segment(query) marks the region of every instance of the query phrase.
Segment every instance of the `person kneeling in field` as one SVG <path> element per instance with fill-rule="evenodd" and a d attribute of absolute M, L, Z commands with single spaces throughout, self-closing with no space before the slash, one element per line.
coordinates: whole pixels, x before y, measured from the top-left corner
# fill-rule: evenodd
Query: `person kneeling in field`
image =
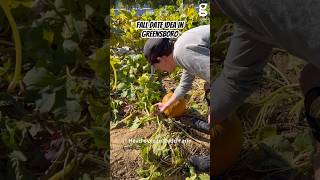
<path fill-rule="evenodd" d="M 180 82 L 170 99 L 165 103 L 160 102 L 156 104 L 160 113 L 161 113 L 174 102 L 185 95 L 192 87 L 192 83 L 196 76 L 200 77 L 206 81 L 205 89 L 206 93 L 206 99 L 209 106 L 209 88 L 208 90 L 210 79 L 210 25 L 204 25 L 189 30 L 185 32 L 173 43 L 170 39 L 162 38 L 152 38 L 147 40 L 144 47 L 144 55 L 151 65 L 152 74 L 155 69 L 162 71 L 170 72 L 174 71 L 177 66 L 183 67 L 183 71 Z M 198 129 L 209 132 L 210 126 L 210 112 L 208 118 L 208 123 L 198 119 L 193 119 L 193 126 Z M 198 163 L 193 156 L 189 158 L 191 162 L 197 169 L 197 166 L 204 166 L 196 163 Z M 205 166 L 207 168 L 202 170 L 208 171 L 210 166 L 209 165 L 210 161 L 208 159 Z"/>
<path fill-rule="evenodd" d="M 263 73 L 263 69 L 266 65 L 273 47 L 278 47 L 286 50 L 293 55 L 301 58 L 308 62 L 302 71 L 300 77 L 300 84 L 305 100 L 306 119 L 310 126 L 316 142 L 316 151 L 313 159 L 314 163 L 315 179 L 320 180 L 320 1 L 316 0 L 278 0 L 274 1 L 262 0 L 256 0 L 252 1 L 244 0 L 215 0 L 214 5 L 223 11 L 234 23 L 234 31 L 221 74 L 211 85 L 211 89 L 214 93 L 212 104 L 212 118 L 211 123 L 215 124 L 223 122 L 229 115 L 237 109 L 252 92 L 262 78 Z M 202 161 L 203 164 L 208 164 L 209 159 L 205 157 Z"/>

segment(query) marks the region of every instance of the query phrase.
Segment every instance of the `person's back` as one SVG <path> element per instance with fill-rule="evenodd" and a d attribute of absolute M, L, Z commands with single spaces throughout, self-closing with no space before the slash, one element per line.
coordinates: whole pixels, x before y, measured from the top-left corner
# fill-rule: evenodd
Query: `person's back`
<path fill-rule="evenodd" d="M 179 85 L 175 91 L 175 95 L 178 97 L 184 95 L 187 91 L 191 89 L 192 83 L 195 76 L 198 76 L 203 79 L 207 82 L 210 82 L 210 25 L 203 25 L 205 26 L 200 26 L 189 30 L 183 33 L 177 40 L 174 45 L 173 57 L 178 65 L 183 68 L 183 74 L 180 81 Z"/>

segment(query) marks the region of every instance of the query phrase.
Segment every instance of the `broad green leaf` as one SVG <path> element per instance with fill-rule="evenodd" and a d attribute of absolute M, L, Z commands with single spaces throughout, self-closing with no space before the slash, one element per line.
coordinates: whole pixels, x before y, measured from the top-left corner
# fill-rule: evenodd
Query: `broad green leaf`
<path fill-rule="evenodd" d="M 65 7 L 64 6 L 63 0 L 55 0 L 54 3 L 55 7 L 58 9 Z"/>
<path fill-rule="evenodd" d="M 29 132 L 33 138 L 34 137 L 42 130 L 40 123 L 35 123 L 37 124 L 33 124 L 29 130 Z"/>
<path fill-rule="evenodd" d="M 108 148 L 109 144 L 109 142 L 107 142 L 107 140 L 108 132 L 106 128 L 102 127 L 94 127 L 92 128 L 87 130 L 91 136 L 91 137 L 95 139 L 94 140 L 95 144 L 94 144 L 96 147 L 105 149 Z"/>
<path fill-rule="evenodd" d="M 64 121 L 69 122 L 76 122 L 80 119 L 81 115 L 82 108 L 78 101 L 76 100 L 69 100 L 67 101 L 66 102 L 66 108 L 67 116 L 64 120 Z"/>
<path fill-rule="evenodd" d="M 276 129 L 272 127 L 265 127 L 261 129 L 260 129 L 256 136 L 257 141 L 260 141 L 272 136 L 276 135 Z"/>
<path fill-rule="evenodd" d="M 80 179 L 83 180 L 91 180 L 91 179 L 89 175 L 90 174 L 84 173 L 82 178 Z"/>
<path fill-rule="evenodd" d="M 208 174 L 202 173 L 204 174 L 201 174 L 198 176 L 199 180 L 210 180 L 210 176 Z"/>
<path fill-rule="evenodd" d="M 107 77 L 107 58 L 109 55 L 109 54 L 106 48 L 100 48 L 102 49 L 97 49 L 95 53 L 90 57 L 92 57 L 88 62 L 89 65 L 91 69 L 93 69 L 98 76 L 103 79 L 106 79 Z"/>
<path fill-rule="evenodd" d="M 130 127 L 130 129 L 129 127 L 130 131 L 132 131 L 138 129 L 140 127 L 141 123 L 140 119 L 137 117 L 136 117 L 133 123 Z"/>
<path fill-rule="evenodd" d="M 88 4 L 86 4 L 85 7 L 85 15 L 86 19 L 88 19 L 94 14 L 95 10 Z"/>
<path fill-rule="evenodd" d="M 71 40 L 65 40 L 63 43 L 63 45 L 64 51 L 68 51 L 72 52 L 78 49 L 79 49 L 78 45 L 79 44 Z"/>
<path fill-rule="evenodd" d="M 75 22 L 74 20 L 74 24 L 75 32 L 78 37 L 78 38 L 80 42 L 83 38 L 85 34 L 88 30 L 88 26 L 86 21 L 80 21 L 76 20 Z"/>
<path fill-rule="evenodd" d="M 284 137 L 280 135 L 274 135 L 272 136 L 271 136 L 267 138 L 265 138 L 262 142 L 270 147 L 271 147 L 277 151 L 283 152 L 286 151 L 292 151 L 292 147 L 289 141 Z"/>
<path fill-rule="evenodd" d="M 53 85 L 55 81 L 55 76 L 51 73 L 47 71 L 48 70 L 42 67 L 38 68 L 37 67 L 33 67 L 32 69 L 27 72 L 23 79 L 23 81 L 25 84 L 27 88 L 27 90 L 37 90 L 41 89 L 50 85 Z"/>
<path fill-rule="evenodd" d="M 50 112 L 55 103 L 56 95 L 56 93 L 54 92 L 45 92 L 41 94 L 41 98 L 36 101 L 36 106 L 39 110 L 40 113 L 45 113 Z"/>
<path fill-rule="evenodd" d="M 43 39 L 47 40 L 50 44 L 53 42 L 54 38 L 54 32 L 46 30 L 43 30 Z"/>
<path fill-rule="evenodd" d="M 190 167 L 189 169 L 190 175 L 190 177 L 187 177 L 186 180 L 196 180 L 197 178 L 197 173 L 196 175 L 194 167 Z"/>
<path fill-rule="evenodd" d="M 77 37 L 75 38 L 80 41 L 84 36 L 88 29 L 86 21 L 77 20 L 70 14 L 65 16 L 65 24 L 63 28 L 62 35 L 65 39 L 69 39 Z"/>
<path fill-rule="evenodd" d="M 300 153 L 307 152 L 312 152 L 314 148 L 313 145 L 312 141 L 312 137 L 310 135 L 309 131 L 304 131 L 304 132 L 300 134 L 300 133 L 298 134 L 293 143 L 293 145 L 296 151 Z"/>

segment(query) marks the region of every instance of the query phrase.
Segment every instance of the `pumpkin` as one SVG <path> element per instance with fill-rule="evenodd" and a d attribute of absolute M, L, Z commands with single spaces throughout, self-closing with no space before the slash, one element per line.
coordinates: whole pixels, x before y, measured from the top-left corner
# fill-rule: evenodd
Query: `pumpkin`
<path fill-rule="evenodd" d="M 242 125 L 240 119 L 234 114 L 233 114 L 225 120 L 220 123 L 215 124 L 213 130 L 211 134 L 211 154 L 210 152 L 212 162 L 211 164 L 212 172 L 214 176 L 219 175 L 224 172 L 228 169 L 234 164 L 238 157 L 240 153 L 243 140 L 243 134 Z"/>
<path fill-rule="evenodd" d="M 186 111 L 186 103 L 184 98 L 179 98 L 181 99 L 177 100 L 174 102 L 168 107 L 164 110 L 164 113 L 166 117 L 172 118 L 182 116 Z M 166 94 L 163 99 L 162 102 L 163 103 L 167 102 L 173 94 L 173 92 L 172 91 L 168 91 L 170 92 Z"/>

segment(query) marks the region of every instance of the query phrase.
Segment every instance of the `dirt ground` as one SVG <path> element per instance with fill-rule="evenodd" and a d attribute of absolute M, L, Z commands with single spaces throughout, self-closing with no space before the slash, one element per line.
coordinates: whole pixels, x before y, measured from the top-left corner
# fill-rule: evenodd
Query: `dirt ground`
<path fill-rule="evenodd" d="M 124 127 L 117 129 L 111 130 L 110 136 L 111 144 L 111 158 L 110 162 L 112 179 L 136 179 L 137 177 L 135 170 L 141 166 L 142 159 L 139 155 L 139 150 L 130 147 L 129 139 L 140 138 L 147 138 L 151 136 L 155 131 L 157 127 L 151 125 L 140 128 L 136 129 L 138 130 L 130 131 L 128 128 Z"/>
<path fill-rule="evenodd" d="M 139 179 L 137 172 L 138 169 L 143 166 L 143 160 L 140 154 L 140 150 L 136 147 L 129 143 L 129 139 L 141 138 L 146 139 L 150 138 L 157 128 L 157 124 L 155 123 L 144 126 L 135 130 L 131 131 L 125 125 L 125 123 L 121 123 L 113 127 L 110 132 L 111 150 L 111 157 L 110 161 L 111 169 L 111 175 L 112 179 Z M 184 136 L 181 138 L 191 140 L 181 147 L 181 151 L 186 159 L 191 155 L 209 155 L 210 139 L 209 135 L 187 127 L 191 125 L 193 117 L 197 117 L 206 121 L 208 108 L 204 98 L 204 94 L 203 87 L 204 81 L 197 78 L 194 83 L 193 88 L 186 97 L 187 101 L 187 113 L 183 116 L 175 119 L 176 123 L 173 129 L 170 129 L 170 133 L 180 133 L 185 130 Z M 173 90 L 177 86 L 178 82 L 170 78 L 162 78 L 163 94 L 169 90 Z M 182 175 L 178 177 L 172 177 L 168 179 L 186 179 Z M 170 128 L 165 124 L 167 130 Z"/>
<path fill-rule="evenodd" d="M 156 131 L 156 124 L 151 124 L 141 128 L 131 131 L 125 126 L 121 127 L 111 130 L 110 136 L 111 144 L 111 158 L 110 162 L 111 168 L 111 175 L 112 179 L 139 179 L 136 170 L 143 165 L 143 160 L 140 156 L 139 149 L 129 144 L 129 139 L 141 138 L 145 139 L 150 138 L 152 134 Z M 198 142 L 191 141 L 185 145 L 184 150 L 186 154 L 209 155 L 209 143 L 210 139 L 209 135 L 190 129 L 186 129 L 186 132 L 193 138 L 198 141 Z M 179 118 L 187 122 L 190 120 L 187 116 Z M 179 132 L 179 128 L 174 131 Z M 202 145 L 198 143 L 199 141 Z"/>

